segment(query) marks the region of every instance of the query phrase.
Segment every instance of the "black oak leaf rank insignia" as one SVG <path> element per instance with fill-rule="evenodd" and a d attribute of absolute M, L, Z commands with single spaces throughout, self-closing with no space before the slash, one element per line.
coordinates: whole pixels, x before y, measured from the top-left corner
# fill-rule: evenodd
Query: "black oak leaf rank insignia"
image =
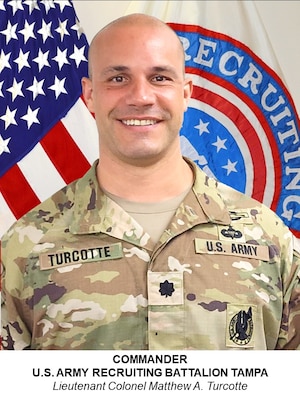
<path fill-rule="evenodd" d="M 162 296 L 169 297 L 167 296 L 172 296 L 173 292 L 175 291 L 173 283 L 168 281 L 168 280 L 163 281 L 165 282 L 160 283 L 160 288 L 159 292 L 160 292 Z"/>

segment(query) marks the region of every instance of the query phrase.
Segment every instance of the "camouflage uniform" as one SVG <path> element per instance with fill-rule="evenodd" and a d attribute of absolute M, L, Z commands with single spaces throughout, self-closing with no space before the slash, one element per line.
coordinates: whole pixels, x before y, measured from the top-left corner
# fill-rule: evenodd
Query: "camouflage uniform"
<path fill-rule="evenodd" d="M 195 180 L 193 187 L 180 206 L 158 243 L 154 244 L 147 233 L 122 209 L 102 192 L 96 182 L 95 164 L 84 177 L 69 185 L 28 213 L 7 232 L 2 243 L 4 273 L 2 323 L 3 346 L 7 349 L 201 349 L 265 349 L 300 348 L 300 314 L 299 253 L 293 249 L 293 236 L 276 215 L 266 207 L 238 192 L 209 178 L 194 165 Z"/>

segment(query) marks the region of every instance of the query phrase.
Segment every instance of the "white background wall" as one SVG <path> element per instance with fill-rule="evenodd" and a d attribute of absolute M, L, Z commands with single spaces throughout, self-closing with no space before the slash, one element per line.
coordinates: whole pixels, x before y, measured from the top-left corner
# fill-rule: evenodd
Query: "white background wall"
<path fill-rule="evenodd" d="M 260 0 L 255 2 L 259 14 L 264 25 L 284 75 L 285 82 L 294 100 L 299 116 L 300 110 L 300 1 L 284 1 Z M 130 1 L 110 1 L 96 0 L 90 1 L 84 0 L 73 0 L 76 12 L 79 19 L 89 41 L 89 43 L 97 31 L 114 19 L 124 15 Z"/>

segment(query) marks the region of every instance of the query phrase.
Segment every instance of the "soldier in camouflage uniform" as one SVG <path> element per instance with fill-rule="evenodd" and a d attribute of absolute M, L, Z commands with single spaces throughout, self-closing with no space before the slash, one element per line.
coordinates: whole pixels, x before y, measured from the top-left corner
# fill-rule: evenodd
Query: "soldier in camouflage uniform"
<path fill-rule="evenodd" d="M 92 42 L 90 52 L 90 78 L 83 79 L 83 91 L 88 106 L 95 114 L 100 140 L 100 157 L 85 176 L 64 188 L 28 213 L 9 230 L 2 240 L 3 278 L 2 336 L 4 349 L 152 349 L 296 349 L 300 347 L 300 271 L 299 248 L 290 231 L 274 213 L 262 204 L 208 177 L 193 163 L 180 155 L 179 131 L 192 87 L 183 72 L 184 55 L 178 38 L 168 27 L 152 17 L 134 15 L 117 20 L 101 31 Z"/>

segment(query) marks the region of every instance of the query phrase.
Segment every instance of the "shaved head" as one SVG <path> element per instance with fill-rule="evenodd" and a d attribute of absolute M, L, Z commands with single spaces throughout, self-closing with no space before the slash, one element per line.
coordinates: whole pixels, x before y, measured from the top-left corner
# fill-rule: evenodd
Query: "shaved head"
<path fill-rule="evenodd" d="M 94 56 L 100 52 L 101 52 L 101 45 L 105 39 L 111 32 L 120 30 L 121 33 L 123 29 L 134 27 L 138 28 L 139 26 L 143 29 L 148 28 L 155 32 L 159 35 L 166 35 L 177 44 L 178 48 L 178 55 L 182 58 L 183 74 L 184 70 L 185 57 L 183 47 L 181 42 L 179 38 L 172 28 L 171 29 L 168 25 L 157 18 L 144 14 L 137 13 L 121 17 L 111 22 L 99 31 L 95 36 L 92 41 L 90 45 L 89 52 L 89 76 L 92 77 L 92 68 Z M 127 44 L 130 46 L 130 43 Z"/>
<path fill-rule="evenodd" d="M 158 160 L 166 158 L 171 154 L 180 153 L 179 133 L 187 106 L 192 90 L 192 82 L 190 78 L 185 76 L 183 47 L 177 34 L 166 24 L 154 17 L 142 14 L 133 14 L 119 18 L 112 22 L 98 32 L 92 41 L 89 54 L 89 78 L 85 77 L 82 81 L 84 97 L 90 111 L 94 113 L 98 129 L 100 142 L 100 158 L 114 161 L 137 166 L 154 165 Z"/>

